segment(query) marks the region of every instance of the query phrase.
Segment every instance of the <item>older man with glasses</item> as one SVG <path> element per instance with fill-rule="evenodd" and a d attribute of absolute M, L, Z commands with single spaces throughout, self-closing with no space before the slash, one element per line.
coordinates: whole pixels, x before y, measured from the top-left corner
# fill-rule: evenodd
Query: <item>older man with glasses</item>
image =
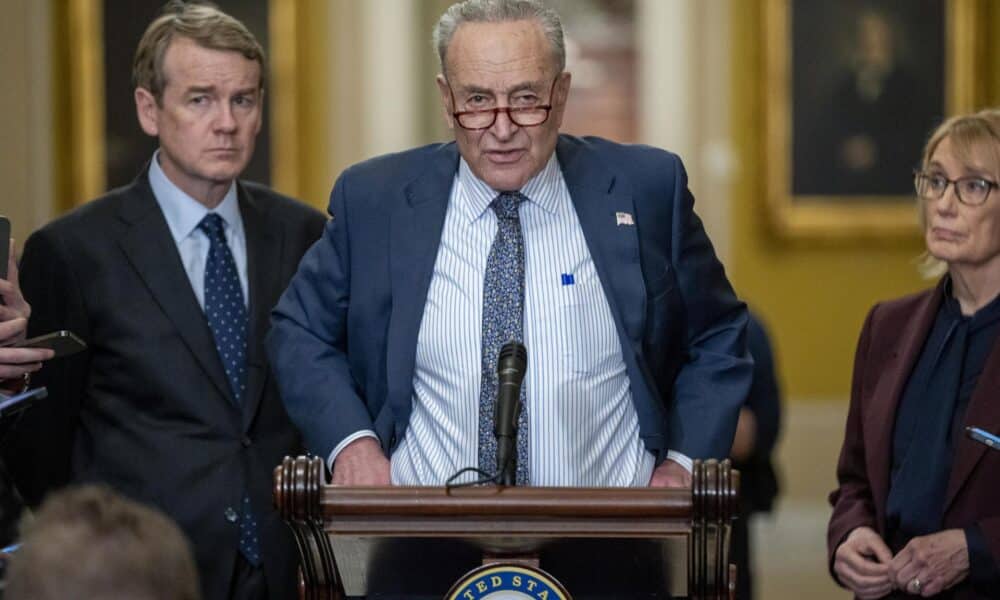
<path fill-rule="evenodd" d="M 534 0 L 471 0 L 450 6 L 433 31 L 442 69 L 436 81 L 454 141 L 375 158 L 344 171 L 332 191 L 329 211 L 333 219 L 303 262 L 275 311 L 268 346 L 288 413 L 301 429 L 311 451 L 328 458 L 334 483 L 348 485 L 440 485 L 467 467 L 488 479 L 495 472 L 494 405 L 498 390 L 497 357 L 506 342 L 522 342 L 528 353 L 517 439 L 517 484 L 550 486 L 689 486 L 691 459 L 728 456 L 739 409 L 750 386 L 751 366 L 743 339 L 748 313 L 735 295 L 696 214 L 680 159 L 664 150 L 559 134 L 570 87 L 559 15 Z M 462 473 L 456 481 L 471 482 L 477 475 Z"/>

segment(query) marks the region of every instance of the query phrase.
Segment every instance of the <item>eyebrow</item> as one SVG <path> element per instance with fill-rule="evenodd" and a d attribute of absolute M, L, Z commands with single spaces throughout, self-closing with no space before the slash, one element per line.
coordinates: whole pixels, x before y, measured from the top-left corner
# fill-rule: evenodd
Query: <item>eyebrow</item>
<path fill-rule="evenodd" d="M 191 86 L 184 91 L 188 94 L 197 93 L 213 93 L 217 91 L 217 86 Z M 252 86 L 234 90 L 234 94 L 250 94 L 258 92 L 259 88 Z"/>
<path fill-rule="evenodd" d="M 541 81 L 534 81 L 530 82 L 519 83 L 499 92 L 508 95 L 525 90 L 535 91 L 539 91 L 546 85 Z M 474 85 L 464 86 L 459 89 L 460 93 L 482 93 L 492 95 L 497 94 L 496 90 Z"/>
<path fill-rule="evenodd" d="M 977 167 L 973 167 L 963 164 L 962 166 L 963 174 L 959 177 L 978 177 L 986 179 L 992 179 L 993 176 L 987 170 Z M 944 171 L 947 169 L 939 162 L 934 160 L 928 163 L 928 168 L 936 168 L 937 170 Z"/>

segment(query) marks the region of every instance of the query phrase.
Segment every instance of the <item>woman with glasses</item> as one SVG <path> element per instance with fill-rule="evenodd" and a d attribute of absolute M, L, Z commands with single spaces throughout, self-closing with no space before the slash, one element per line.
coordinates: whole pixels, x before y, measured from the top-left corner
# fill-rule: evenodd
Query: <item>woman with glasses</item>
<path fill-rule="evenodd" d="M 921 269 L 940 280 L 932 290 L 875 305 L 866 319 L 857 349 L 846 435 L 837 470 L 839 486 L 831 495 L 833 510 L 828 532 L 830 567 L 835 579 L 862 599 L 915 596 L 946 598 L 1000 598 L 1000 453 L 965 434 L 969 426 L 1000 434 L 1000 183 L 1000 110 L 990 110 L 947 120 L 932 135 L 925 148 L 920 169 L 915 172 L 915 188 L 927 247 Z"/>

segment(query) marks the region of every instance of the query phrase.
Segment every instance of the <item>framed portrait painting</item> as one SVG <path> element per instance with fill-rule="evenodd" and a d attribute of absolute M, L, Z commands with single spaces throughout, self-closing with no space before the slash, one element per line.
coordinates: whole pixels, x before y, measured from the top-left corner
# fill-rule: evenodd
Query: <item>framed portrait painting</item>
<path fill-rule="evenodd" d="M 874 239 L 918 235 L 912 180 L 928 133 L 949 115 L 970 110 L 975 103 L 976 67 L 975 45 L 977 10 L 975 0 L 767 0 L 765 7 L 766 63 L 766 194 L 772 223 L 784 237 Z"/>

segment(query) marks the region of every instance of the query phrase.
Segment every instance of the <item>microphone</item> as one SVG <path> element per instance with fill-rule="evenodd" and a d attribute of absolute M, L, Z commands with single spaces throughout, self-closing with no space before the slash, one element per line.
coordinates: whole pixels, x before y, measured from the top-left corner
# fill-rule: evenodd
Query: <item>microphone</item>
<path fill-rule="evenodd" d="M 516 341 L 512 341 L 505 344 L 499 352 L 497 367 L 498 377 L 498 388 L 494 418 L 495 426 L 494 431 L 497 441 L 497 472 L 501 485 L 513 486 L 516 482 L 517 463 L 516 444 L 518 421 L 521 410 L 520 392 L 527 365 L 527 352 L 524 345 Z"/>

